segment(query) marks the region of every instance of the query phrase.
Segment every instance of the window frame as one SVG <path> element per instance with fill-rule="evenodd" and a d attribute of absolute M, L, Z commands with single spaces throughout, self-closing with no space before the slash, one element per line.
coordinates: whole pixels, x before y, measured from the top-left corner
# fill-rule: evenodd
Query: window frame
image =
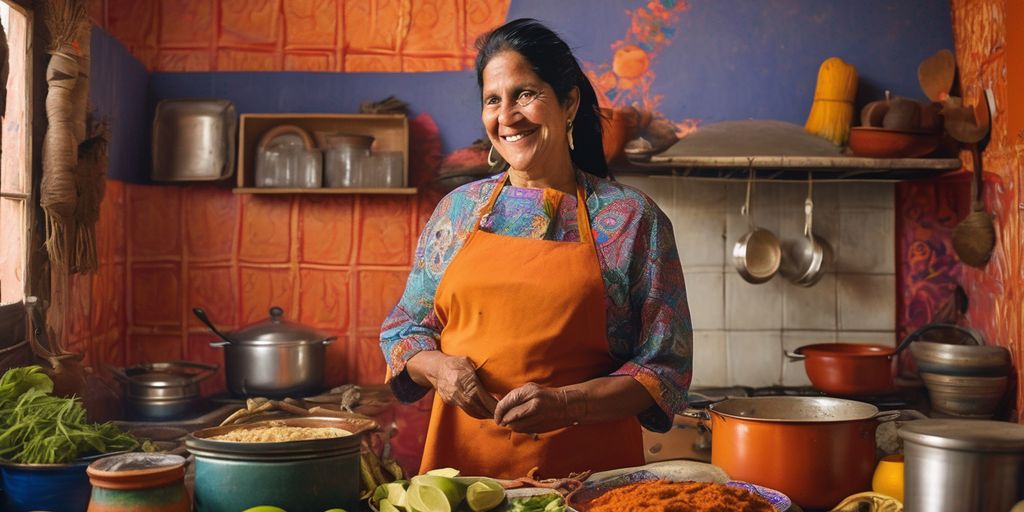
<path fill-rule="evenodd" d="M 42 246 L 44 229 L 42 212 L 39 202 L 38 190 L 41 182 L 42 173 L 41 160 L 42 142 L 46 127 L 45 110 L 45 94 L 46 88 L 45 73 L 47 56 L 45 52 L 48 34 L 33 0 L 3 0 L 13 10 L 17 10 L 28 18 L 27 22 L 30 32 L 27 45 L 26 66 L 30 78 L 26 93 L 28 109 L 27 117 L 30 125 L 28 132 L 30 178 L 27 186 L 25 220 L 27 229 L 26 234 L 24 290 L 26 295 L 35 295 L 46 300 L 49 296 L 49 281 L 47 257 Z M 8 347 L 25 340 L 25 309 L 23 300 L 12 304 L 0 305 L 0 348 Z"/>

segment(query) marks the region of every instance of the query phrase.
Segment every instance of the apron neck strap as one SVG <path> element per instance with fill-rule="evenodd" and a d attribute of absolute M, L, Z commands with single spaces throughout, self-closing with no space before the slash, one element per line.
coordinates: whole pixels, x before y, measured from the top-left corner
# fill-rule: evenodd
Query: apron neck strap
<path fill-rule="evenodd" d="M 593 245 L 593 235 L 586 205 L 586 196 L 584 192 L 583 184 L 580 179 L 577 179 L 576 189 L 577 209 L 577 217 L 578 229 L 581 241 Z M 496 184 L 487 202 L 481 211 L 481 214 L 476 221 L 475 230 L 478 230 L 483 219 L 486 215 L 490 214 L 502 189 L 509 179 L 507 171 L 503 176 Z M 552 223 L 556 219 L 551 219 Z"/>

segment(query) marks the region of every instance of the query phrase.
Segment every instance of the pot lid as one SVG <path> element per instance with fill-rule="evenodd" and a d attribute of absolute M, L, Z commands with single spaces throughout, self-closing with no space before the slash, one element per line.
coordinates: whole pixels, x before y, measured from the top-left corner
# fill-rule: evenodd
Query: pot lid
<path fill-rule="evenodd" d="M 907 421 L 899 430 L 899 435 L 904 441 L 932 447 L 959 450 L 982 451 L 1024 451 L 1024 425 L 1006 422 L 987 420 L 950 419 Z"/>
<path fill-rule="evenodd" d="M 283 343 L 308 342 L 317 342 L 326 339 L 327 335 L 308 326 L 283 319 L 284 312 L 282 308 L 276 306 L 269 309 L 269 319 L 251 324 L 229 334 L 232 340 L 238 344 L 249 345 L 263 345 Z"/>

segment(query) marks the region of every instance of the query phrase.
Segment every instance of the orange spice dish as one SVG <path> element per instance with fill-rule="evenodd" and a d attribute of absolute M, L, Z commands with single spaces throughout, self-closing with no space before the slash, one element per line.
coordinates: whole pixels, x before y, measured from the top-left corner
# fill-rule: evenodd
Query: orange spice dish
<path fill-rule="evenodd" d="M 712 512 L 775 512 L 774 508 L 767 500 L 744 489 L 731 487 L 722 484 L 702 482 L 672 482 L 660 480 L 633 483 L 610 491 L 590 502 L 588 512 Z"/>

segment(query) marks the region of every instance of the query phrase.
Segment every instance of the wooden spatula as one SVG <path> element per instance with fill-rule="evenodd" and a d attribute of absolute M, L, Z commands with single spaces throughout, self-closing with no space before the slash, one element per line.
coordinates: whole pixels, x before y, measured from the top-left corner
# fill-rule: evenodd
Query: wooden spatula
<path fill-rule="evenodd" d="M 954 54 L 949 50 L 944 49 L 937 52 L 920 63 L 918 69 L 918 78 L 922 89 L 928 98 L 935 102 L 941 102 L 947 98 L 954 82 L 956 66 Z"/>

